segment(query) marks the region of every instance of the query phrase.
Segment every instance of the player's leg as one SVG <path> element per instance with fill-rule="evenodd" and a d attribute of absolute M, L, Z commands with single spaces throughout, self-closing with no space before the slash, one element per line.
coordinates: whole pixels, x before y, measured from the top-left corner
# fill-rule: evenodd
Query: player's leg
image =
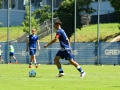
<path fill-rule="evenodd" d="M 86 73 L 84 71 L 77 62 L 76 62 L 72 59 L 69 60 L 70 64 L 74 65 L 80 73 L 82 78 L 83 77 L 84 77 Z"/>
<path fill-rule="evenodd" d="M 86 73 L 84 71 L 77 62 L 73 60 L 73 56 L 70 50 L 66 50 L 66 52 L 65 56 L 66 54 L 65 59 L 69 59 L 70 64 L 74 65 L 80 73 L 81 74 L 81 78 L 82 76 L 83 78 Z"/>
<path fill-rule="evenodd" d="M 0 60 L 3 65 L 4 62 L 1 55 L 0 56 Z"/>
<path fill-rule="evenodd" d="M 33 61 L 35 65 L 36 69 L 38 66 L 36 60 L 36 56 L 34 54 L 33 56 Z"/>
<path fill-rule="evenodd" d="M 33 61 L 37 69 L 38 66 L 36 62 L 36 58 L 35 53 L 36 53 L 36 49 L 31 49 L 29 50 L 30 52 L 31 58 L 30 59 L 29 68 L 32 68 L 32 63 Z"/>
<path fill-rule="evenodd" d="M 14 52 L 12 56 L 16 64 L 18 64 L 18 60 L 17 62 L 15 55 L 14 57 Z"/>
<path fill-rule="evenodd" d="M 9 63 L 7 64 L 11 64 L 12 62 L 11 61 L 12 55 L 10 51 L 9 56 Z"/>
<path fill-rule="evenodd" d="M 59 71 L 58 77 L 64 76 L 65 75 L 60 62 L 59 61 L 62 57 L 63 59 L 62 54 L 63 54 L 62 51 L 58 51 L 58 52 L 55 57 L 54 60 L 55 63 Z"/>
<path fill-rule="evenodd" d="M 32 68 L 33 56 L 33 52 L 31 48 L 29 51 L 30 59 L 29 64 L 29 68 Z"/>
<path fill-rule="evenodd" d="M 38 68 L 37 62 L 36 59 L 36 54 L 35 56 L 36 52 L 36 49 L 33 49 L 33 61 L 35 65 L 36 68 Z"/>
<path fill-rule="evenodd" d="M 0 62 L 2 59 L 1 54 L 0 56 Z"/>
<path fill-rule="evenodd" d="M 34 55 L 30 55 L 30 57 L 29 68 L 32 68 L 33 56 Z"/>

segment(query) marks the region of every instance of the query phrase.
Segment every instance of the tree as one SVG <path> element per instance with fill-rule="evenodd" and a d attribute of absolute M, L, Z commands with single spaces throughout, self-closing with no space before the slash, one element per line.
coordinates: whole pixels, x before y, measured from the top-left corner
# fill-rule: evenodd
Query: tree
<path fill-rule="evenodd" d="M 67 35 L 68 35 L 68 37 L 69 39 L 74 32 L 74 17 L 75 13 L 74 15 L 74 9 L 75 1 L 73 0 L 64 0 L 61 4 L 58 9 L 58 16 L 60 20 L 61 20 L 63 25 L 62 26 L 64 30 L 65 30 Z M 95 10 L 90 7 L 90 2 L 91 4 L 92 0 L 77 0 L 76 7 L 77 14 L 76 12 L 77 16 L 77 20 L 76 18 L 77 25 L 76 23 L 77 28 L 82 28 L 81 17 L 82 17 L 82 13 L 89 14 L 93 13 Z"/>
<path fill-rule="evenodd" d="M 0 0 L 0 10 L 2 7 L 2 0 Z"/>
<path fill-rule="evenodd" d="M 35 19 L 35 16 L 37 15 L 33 14 L 32 14 L 30 18 L 29 16 L 30 12 L 29 11 L 29 6 L 26 6 L 25 9 L 26 10 L 25 19 L 22 23 L 23 28 L 24 26 L 23 30 L 24 32 L 29 33 L 29 26 L 30 24 L 29 19 L 31 19 L 31 28 L 36 28 L 34 29 L 38 30 L 38 23 L 37 25 L 38 19 Z"/>
<path fill-rule="evenodd" d="M 43 5 L 45 6 L 41 9 L 38 9 L 33 12 L 33 14 L 37 15 L 39 18 L 38 17 L 38 22 L 41 23 L 45 21 L 47 19 L 51 19 L 51 17 L 50 6 L 48 5 Z"/>
<path fill-rule="evenodd" d="M 31 16 L 30 20 L 31 18 L 31 28 L 36 28 L 36 30 L 39 30 L 40 28 L 41 27 L 37 25 L 39 25 L 47 19 L 51 19 L 50 5 L 49 7 L 49 5 L 45 5 L 44 7 L 40 9 L 36 9 L 36 10 L 32 12 Z M 26 6 L 26 10 L 25 19 L 22 23 L 23 28 L 24 26 L 23 30 L 24 32 L 29 33 L 29 6 Z"/>
<path fill-rule="evenodd" d="M 119 25 L 119 30 L 120 28 L 120 0 L 109 0 L 111 4 L 111 5 L 114 9 L 118 19 Z"/>

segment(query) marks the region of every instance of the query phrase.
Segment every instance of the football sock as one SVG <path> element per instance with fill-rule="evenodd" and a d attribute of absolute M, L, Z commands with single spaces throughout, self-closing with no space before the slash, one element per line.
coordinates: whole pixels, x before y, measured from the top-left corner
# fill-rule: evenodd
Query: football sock
<path fill-rule="evenodd" d="M 62 69 L 63 68 L 59 68 L 58 67 L 59 73 L 64 73 Z"/>
<path fill-rule="evenodd" d="M 37 65 L 36 61 L 35 60 L 34 64 Z"/>
<path fill-rule="evenodd" d="M 84 72 L 80 66 L 77 66 L 77 70 L 82 73 Z"/>
<path fill-rule="evenodd" d="M 16 63 L 16 61 L 18 60 L 14 59 Z"/>
<path fill-rule="evenodd" d="M 30 62 L 29 65 L 32 65 L 32 62 Z"/>
<path fill-rule="evenodd" d="M 37 65 L 37 63 L 33 63 L 36 65 Z"/>

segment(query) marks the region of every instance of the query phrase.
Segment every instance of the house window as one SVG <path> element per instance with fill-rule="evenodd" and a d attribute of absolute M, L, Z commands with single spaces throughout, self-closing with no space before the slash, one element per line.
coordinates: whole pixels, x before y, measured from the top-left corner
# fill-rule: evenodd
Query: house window
<path fill-rule="evenodd" d="M 93 0 L 97 2 L 99 0 Z"/>
<path fill-rule="evenodd" d="M 35 5 L 36 6 L 42 6 L 42 0 L 36 0 Z"/>
<path fill-rule="evenodd" d="M 29 2 L 29 0 L 24 0 L 23 5 L 27 5 Z"/>
<path fill-rule="evenodd" d="M 61 3 L 63 0 L 54 0 L 54 8 L 58 8 Z"/>
<path fill-rule="evenodd" d="M 107 1 L 109 0 L 100 0 L 99 1 Z M 99 0 L 97 0 L 93 0 L 93 1 L 98 2 L 98 1 Z"/>

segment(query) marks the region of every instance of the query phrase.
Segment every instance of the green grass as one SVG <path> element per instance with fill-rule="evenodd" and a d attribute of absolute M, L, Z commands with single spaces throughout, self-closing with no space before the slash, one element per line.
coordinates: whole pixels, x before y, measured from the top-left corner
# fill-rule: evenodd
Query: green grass
<path fill-rule="evenodd" d="M 14 40 L 23 35 L 24 34 L 23 29 L 23 27 L 17 26 L 15 27 L 10 27 L 9 30 L 9 38 L 10 40 Z M 0 27 L 0 42 L 3 42 L 7 41 L 7 31 L 8 31 L 7 27 Z"/>
<path fill-rule="evenodd" d="M 76 42 L 96 42 L 97 40 L 97 24 L 93 24 L 95 25 L 90 25 L 82 28 L 81 30 L 77 29 L 76 36 Z M 120 29 L 119 31 L 118 26 L 119 24 L 117 23 L 109 23 L 105 24 L 100 24 L 100 41 L 110 42 L 108 41 L 110 41 L 115 37 L 119 35 L 120 35 Z M 23 29 L 23 27 L 18 26 L 16 27 L 10 27 L 10 40 L 14 40 L 18 38 L 19 37 L 24 34 Z M 0 27 L 0 42 L 7 41 L 7 27 Z M 45 37 L 41 39 L 40 38 L 40 42 L 49 42 L 51 39 L 51 35 L 49 35 Z M 74 34 L 70 37 L 70 41 L 73 42 L 74 42 Z M 53 39 L 55 35 L 55 34 L 54 32 Z"/>
<path fill-rule="evenodd" d="M 37 73 L 36 77 L 30 77 L 29 78 L 28 73 L 31 69 L 29 69 L 27 64 L 20 64 L 16 65 L 14 64 L 10 65 L 6 64 L 1 64 L 0 67 L 0 90 L 119 90 L 120 88 L 120 66 L 116 66 L 110 65 L 105 66 L 85 65 L 81 65 L 82 67 L 86 72 L 87 73 L 85 77 L 84 78 L 80 78 L 79 76 L 79 72 L 71 65 L 62 65 L 66 75 L 64 77 L 58 78 L 55 77 L 58 73 L 57 69 L 55 65 L 41 65 L 36 69 L 37 68 L 33 68 Z"/>
<path fill-rule="evenodd" d="M 77 29 L 76 36 L 76 42 L 96 42 L 97 40 L 97 24 L 93 24 L 95 25 L 90 25 L 82 28 L 81 30 Z M 104 41 L 108 42 L 114 38 L 115 37 L 119 35 L 120 34 L 120 30 L 118 28 L 118 23 L 109 23 L 107 24 L 100 24 L 100 31 L 99 29 L 100 34 L 100 38 L 101 40 L 99 41 Z M 42 42 L 50 41 L 51 40 L 51 36 L 49 36 L 51 35 L 47 36 L 40 40 Z M 70 39 L 71 42 L 74 42 L 74 34 L 73 34 Z M 56 34 L 52 35 L 55 36 L 55 35 Z"/>

